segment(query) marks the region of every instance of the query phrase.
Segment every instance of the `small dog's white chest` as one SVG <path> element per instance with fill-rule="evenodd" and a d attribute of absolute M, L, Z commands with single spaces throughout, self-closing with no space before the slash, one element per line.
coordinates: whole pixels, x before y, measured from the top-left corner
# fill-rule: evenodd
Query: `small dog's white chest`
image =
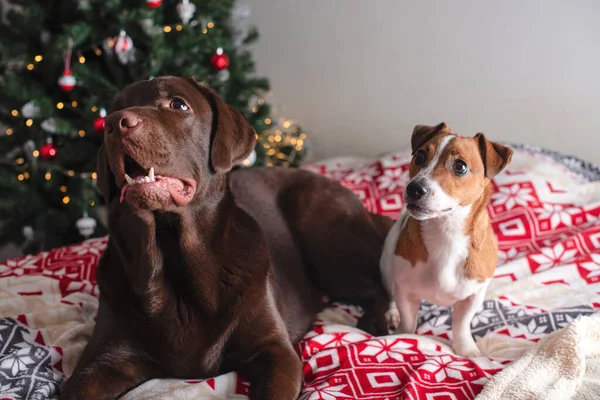
<path fill-rule="evenodd" d="M 419 262 L 415 267 L 398 255 L 393 264 L 394 281 L 400 290 L 406 291 L 433 304 L 445 306 L 451 306 L 458 301 L 462 300 L 478 292 L 482 283 L 466 277 L 464 271 L 464 258 L 454 257 L 443 260 L 429 259 L 427 263 Z"/>
<path fill-rule="evenodd" d="M 391 265 L 393 280 L 396 286 L 401 290 L 407 291 L 413 295 L 434 304 L 449 306 L 478 292 L 482 286 L 483 282 L 467 278 L 465 272 L 465 262 L 469 254 L 470 238 L 464 235 L 462 224 L 423 224 L 422 229 L 423 242 L 427 250 L 427 262 L 418 262 L 413 266 L 411 262 L 398 255 L 394 254 Z"/>

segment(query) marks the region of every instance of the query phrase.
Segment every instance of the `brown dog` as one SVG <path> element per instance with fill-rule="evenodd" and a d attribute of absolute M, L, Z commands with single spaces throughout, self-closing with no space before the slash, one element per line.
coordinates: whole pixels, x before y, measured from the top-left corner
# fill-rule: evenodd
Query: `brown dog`
<path fill-rule="evenodd" d="M 229 186 L 230 170 L 250 153 L 255 143 L 255 134 L 240 114 L 225 104 L 218 96 L 189 78 L 164 77 L 132 84 L 116 96 L 105 126 L 105 143 L 98 156 L 98 182 L 105 195 L 109 210 L 110 241 L 96 271 L 100 294 L 96 328 L 73 373 L 63 387 L 61 399 L 115 399 L 145 381 L 154 378 L 206 378 L 234 370 L 250 381 L 250 399 L 295 399 L 300 392 L 302 367 L 293 347 L 310 328 L 316 313 L 323 308 L 321 294 L 350 301 L 357 299 L 367 310 L 362 325 L 369 329 L 386 329 L 383 315 L 388 301 L 378 270 L 378 260 L 391 220 L 369 216 L 355 196 L 335 183 L 300 170 L 297 189 L 284 188 L 274 180 L 287 179 L 287 172 L 257 173 L 236 172 L 258 186 L 234 185 L 237 199 L 249 196 L 237 206 Z M 363 280 L 362 285 L 338 273 L 342 270 Z M 349 248 L 341 247 L 341 235 L 352 237 Z M 264 178 L 269 192 L 261 192 L 260 180 Z M 260 209 L 261 203 L 272 209 Z M 319 193 L 309 191 L 318 186 Z"/>
<path fill-rule="evenodd" d="M 254 218 L 259 224 L 266 238 L 275 264 L 284 265 L 289 259 L 289 242 L 297 244 L 308 279 L 331 301 L 347 302 L 361 306 L 365 312 L 357 324 L 359 328 L 376 335 L 388 334 L 385 315 L 389 302 L 379 269 L 373 267 L 373 263 L 378 264 L 385 239 L 394 222 L 390 218 L 366 212 L 363 205 L 350 190 L 324 177 L 308 171 L 285 168 L 256 168 L 239 170 L 232 174 L 230 186 L 237 205 Z"/>

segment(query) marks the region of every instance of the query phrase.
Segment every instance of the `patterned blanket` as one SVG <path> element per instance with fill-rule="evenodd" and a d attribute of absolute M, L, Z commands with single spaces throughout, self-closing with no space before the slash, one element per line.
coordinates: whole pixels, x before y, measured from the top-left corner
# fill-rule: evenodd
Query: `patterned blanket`
<path fill-rule="evenodd" d="M 485 301 L 472 323 L 473 334 L 486 357 L 467 359 L 456 356 L 449 345 L 451 320 L 449 309 L 425 303 L 421 307 L 417 335 L 397 335 L 373 337 L 353 327 L 361 311 L 350 305 L 340 304 L 323 312 L 314 327 L 296 349 L 304 364 L 304 383 L 301 400 L 368 399 L 430 399 L 434 393 L 444 399 L 473 399 L 494 374 L 516 359 L 542 337 L 565 326 L 578 316 L 593 313 L 600 305 L 600 170 L 576 159 L 533 148 L 520 147 L 508 169 L 494 180 L 494 193 L 489 210 L 499 242 L 500 262 Z M 96 264 L 106 245 L 106 237 L 43 253 L 0 263 L 0 351 L 0 399 L 39 399 L 58 398 L 60 382 L 69 376 L 91 332 L 97 307 Z M 369 210 L 396 217 L 402 206 L 402 191 L 408 180 L 407 166 L 411 155 L 401 151 L 376 159 L 341 158 L 305 167 L 328 176 L 353 190 Z M 155 380 L 147 382 L 126 395 L 124 399 L 246 399 L 248 385 L 233 373 L 206 380 Z"/>

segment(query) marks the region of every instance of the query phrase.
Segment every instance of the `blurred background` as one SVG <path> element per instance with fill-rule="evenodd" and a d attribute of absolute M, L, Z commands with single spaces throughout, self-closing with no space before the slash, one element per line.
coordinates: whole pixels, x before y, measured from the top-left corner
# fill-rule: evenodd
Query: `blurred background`
<path fill-rule="evenodd" d="M 292 117 L 296 118 L 313 131 L 315 158 L 353 154 L 367 156 L 408 145 L 413 125 L 447 122 L 455 132 L 471 135 L 481 131 L 495 139 L 540 146 L 578 156 L 600 164 L 600 51 L 589 51 L 598 47 L 600 4 L 597 0 L 562 1 L 558 0 L 508 1 L 504 0 L 414 1 L 379 0 L 373 1 L 347 0 L 247 0 L 253 9 L 249 19 L 261 30 L 261 39 L 253 47 L 258 72 L 269 77 L 273 89 Z"/>

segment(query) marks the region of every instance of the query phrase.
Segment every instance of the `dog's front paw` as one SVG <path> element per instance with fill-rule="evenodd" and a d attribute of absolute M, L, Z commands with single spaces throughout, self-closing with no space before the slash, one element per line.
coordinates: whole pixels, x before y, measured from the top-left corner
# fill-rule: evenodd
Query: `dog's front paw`
<path fill-rule="evenodd" d="M 482 353 L 477 346 L 473 340 L 469 341 L 459 341 L 454 343 L 453 346 L 455 353 L 460 356 L 467 358 L 473 358 L 482 357 Z"/>
<path fill-rule="evenodd" d="M 399 312 L 397 308 L 390 308 L 385 314 L 385 316 L 387 323 L 388 334 L 393 334 L 397 329 L 399 325 L 400 321 L 400 316 Z"/>

